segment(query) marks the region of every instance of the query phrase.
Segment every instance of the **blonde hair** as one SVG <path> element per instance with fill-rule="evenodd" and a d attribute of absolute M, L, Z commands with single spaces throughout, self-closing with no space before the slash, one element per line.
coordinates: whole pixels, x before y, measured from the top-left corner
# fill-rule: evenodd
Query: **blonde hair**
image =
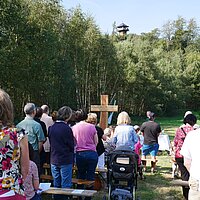
<path fill-rule="evenodd" d="M 97 122 L 97 114 L 95 113 L 88 113 L 88 118 L 87 116 L 86 122 L 93 124 L 96 124 Z"/>
<path fill-rule="evenodd" d="M 9 125 L 11 125 L 13 120 L 13 105 L 9 95 L 4 91 L 5 90 L 0 89 L 0 121 L 4 126 Z"/>
<path fill-rule="evenodd" d="M 124 124 L 131 124 L 131 120 L 127 112 L 124 111 L 120 113 L 117 118 L 117 125 Z"/>

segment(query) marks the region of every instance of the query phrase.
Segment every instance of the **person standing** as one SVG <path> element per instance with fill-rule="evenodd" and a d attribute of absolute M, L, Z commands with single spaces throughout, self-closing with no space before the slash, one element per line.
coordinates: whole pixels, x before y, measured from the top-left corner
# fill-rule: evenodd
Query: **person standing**
<path fill-rule="evenodd" d="M 189 176 L 190 176 L 189 172 L 185 166 L 184 163 L 184 159 L 180 152 L 183 144 L 186 137 L 190 131 L 194 130 L 193 126 L 196 124 L 197 119 L 195 115 L 191 114 L 186 114 L 185 117 L 183 121 L 183 125 L 180 126 L 176 131 L 174 139 L 175 157 L 177 164 L 181 173 L 181 176 L 182 180 L 187 181 L 189 180 Z M 183 195 L 186 200 L 188 200 L 189 188 L 190 187 L 182 186 Z"/>
<path fill-rule="evenodd" d="M 43 141 L 44 143 L 45 139 L 44 133 L 40 124 L 34 120 L 35 115 L 36 113 L 36 109 L 35 104 L 31 103 L 27 103 L 24 108 L 24 112 L 26 115 L 26 117 L 19 123 L 15 126 L 18 128 L 24 129 L 27 132 L 28 138 L 29 143 L 31 144 L 34 150 L 34 158 L 33 160 L 36 164 L 38 168 L 40 175 L 40 153 L 42 149 Z"/>
<path fill-rule="evenodd" d="M 40 120 L 43 113 L 43 111 L 41 107 L 37 107 L 36 110 L 36 114 L 34 118 L 34 120 L 40 124 L 42 128 L 45 138 L 46 140 L 47 136 L 47 131 L 46 126 L 44 122 Z M 44 172 L 43 166 L 46 161 L 46 156 L 43 145 L 42 146 L 42 150 L 40 152 L 40 173 L 43 174 Z"/>
<path fill-rule="evenodd" d="M 41 107 L 43 111 L 43 113 L 40 120 L 45 123 L 47 132 L 47 136 L 48 134 L 48 131 L 49 127 L 53 125 L 54 123 L 54 122 L 51 116 L 49 116 L 49 106 L 45 105 L 42 105 Z M 50 163 L 50 147 L 49 138 L 47 137 L 45 143 L 43 145 L 46 156 L 46 163 Z"/>
<path fill-rule="evenodd" d="M 9 96 L 6 92 L 0 89 L 0 159 L 0 195 L 0 199 L 19 200 L 25 200 L 26 198 L 24 192 L 23 182 L 26 178 L 29 170 L 28 139 L 23 129 L 17 129 L 12 127 L 13 123 L 13 105 Z M 7 195 L 7 197 L 2 197 L 2 195 Z"/>
<path fill-rule="evenodd" d="M 97 167 L 100 169 L 104 169 L 105 165 L 105 156 L 104 151 L 105 153 L 105 148 L 103 144 L 103 141 L 102 140 L 106 141 L 106 135 L 105 137 L 104 132 L 102 128 L 98 126 L 97 125 L 97 114 L 95 113 L 89 113 L 88 115 L 88 119 L 87 117 L 86 122 L 93 124 L 94 124 L 97 131 L 98 139 L 98 143 L 96 147 L 97 152 L 98 156 L 98 160 Z"/>
<path fill-rule="evenodd" d="M 76 146 L 76 163 L 78 171 L 78 178 L 81 179 L 89 180 L 94 181 L 95 179 L 95 172 L 98 160 L 98 155 L 96 149 L 97 144 L 98 142 L 98 138 L 97 131 L 94 125 L 86 122 L 87 116 L 87 112 L 83 110 L 80 110 L 76 111 L 76 120 L 79 122 L 72 126 L 73 134 L 75 138 Z M 90 197 L 86 197 L 85 199 L 91 199 Z"/>
<path fill-rule="evenodd" d="M 147 117 L 149 118 L 149 121 L 144 122 L 141 126 L 140 130 L 143 134 L 144 138 L 144 140 L 142 148 L 142 157 L 143 169 L 145 172 L 146 168 L 146 162 L 145 160 L 147 155 L 150 154 L 151 156 L 152 161 L 151 162 L 151 172 L 155 172 L 156 160 L 156 156 L 159 148 L 158 139 L 159 135 L 161 132 L 161 128 L 159 124 L 155 122 L 155 114 L 152 112 L 148 111 Z"/>
<path fill-rule="evenodd" d="M 50 156 L 51 170 L 53 178 L 54 187 L 61 188 L 70 188 L 72 184 L 72 170 L 74 158 L 74 142 L 73 133 L 71 129 L 67 123 L 70 118 L 71 118 L 72 112 L 71 108 L 67 106 L 64 106 L 59 109 L 57 114 L 58 114 L 56 122 L 51 126 L 50 126 L 48 131 L 49 135 L 49 139 L 51 148 Z M 54 195 L 54 199 L 56 200 L 60 200 L 65 199 L 65 195 Z"/>
<path fill-rule="evenodd" d="M 180 153 L 184 158 L 184 164 L 190 174 L 189 183 L 190 188 L 189 193 L 188 199 L 191 200 L 199 200 L 200 198 L 200 178 L 199 165 L 200 161 L 199 154 L 199 149 L 200 133 L 200 129 L 196 129 L 198 130 L 190 131 L 189 133 L 186 137 L 185 139 L 182 147 Z"/>
<path fill-rule="evenodd" d="M 116 145 L 116 148 L 120 146 L 125 146 L 130 147 L 133 151 L 135 147 L 135 145 L 138 141 L 138 137 L 135 131 L 133 126 L 131 124 L 131 120 L 127 112 L 124 111 L 120 113 L 119 114 L 117 118 L 117 126 L 115 129 L 114 134 L 112 138 L 112 143 Z"/>

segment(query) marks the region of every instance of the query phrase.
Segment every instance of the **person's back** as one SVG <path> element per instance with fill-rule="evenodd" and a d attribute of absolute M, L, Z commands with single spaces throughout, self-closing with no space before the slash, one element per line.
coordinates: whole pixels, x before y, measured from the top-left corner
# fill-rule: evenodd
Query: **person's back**
<path fill-rule="evenodd" d="M 34 119 L 36 112 L 36 108 L 34 103 L 27 103 L 24 107 L 24 112 L 26 116 L 21 122 L 16 125 L 16 127 L 21 128 L 25 130 L 28 136 L 28 142 L 32 145 L 34 152 L 34 160 L 33 160 L 36 164 L 40 174 L 40 157 L 39 152 L 41 152 L 43 143 L 45 140 L 45 138 L 44 133 L 40 124 L 34 120 Z"/>
<path fill-rule="evenodd" d="M 96 146 L 98 142 L 97 130 L 96 129 L 94 125 L 86 122 L 86 121 L 88 117 L 87 112 L 84 110 L 80 110 L 76 111 L 76 120 L 80 122 L 75 124 L 72 128 L 72 129 L 76 144 L 76 164 L 78 171 L 77 176 L 79 179 L 94 180 L 95 178 L 95 170 L 97 165 L 98 159 L 98 155 L 96 151 Z"/>
<path fill-rule="evenodd" d="M 54 122 L 51 116 L 49 116 L 49 107 L 46 105 L 42 105 L 41 107 L 43 111 L 43 113 L 40 120 L 45 123 L 47 132 L 47 136 L 48 136 L 48 131 L 49 127 L 53 125 L 54 123 Z M 50 163 L 50 147 L 49 138 L 47 137 L 45 143 L 43 144 L 44 152 L 45 150 L 46 159 L 45 159 L 47 163 Z"/>
<path fill-rule="evenodd" d="M 0 152 L 1 161 L 0 170 L 0 175 L 1 183 L 0 185 L 1 189 L 5 190 L 6 192 L 6 189 L 11 189 L 20 194 L 23 194 L 22 183 L 22 177 L 20 173 L 19 174 L 20 163 L 19 165 L 20 159 L 19 155 L 20 153 L 20 148 L 18 140 L 20 141 L 23 137 L 24 137 L 25 133 L 23 130 L 19 131 L 15 128 L 14 129 L 8 128 L 2 128 L 4 129 L 0 129 L 0 139 L 1 137 Z"/>
<path fill-rule="evenodd" d="M 53 119 L 52 121 L 52 117 L 49 116 L 49 107 L 46 105 L 42 105 L 41 107 L 43 111 L 43 113 L 40 120 L 44 122 L 46 126 L 47 132 L 48 130 L 48 128 L 54 124 Z"/>
<path fill-rule="evenodd" d="M 159 149 L 158 138 L 161 131 L 161 128 L 159 124 L 155 122 L 154 123 L 155 118 L 155 114 L 153 112 L 149 111 L 147 116 L 149 119 L 149 121 L 143 123 L 140 129 L 144 137 L 144 142 L 142 148 L 142 162 L 144 167 L 143 168 L 144 172 L 146 169 L 146 157 L 149 153 L 151 156 L 151 160 L 152 158 L 151 165 L 151 172 L 153 172 L 155 171 L 156 161 L 156 156 L 158 152 Z"/>
<path fill-rule="evenodd" d="M 95 126 L 92 124 L 82 121 L 72 127 L 73 133 L 76 140 L 76 151 L 82 151 L 91 150 L 96 151 L 96 144 L 94 142 L 94 136 L 97 132 Z"/>
<path fill-rule="evenodd" d="M 29 142 L 28 146 L 29 144 L 29 171 L 27 176 L 25 180 L 24 179 L 24 183 L 25 195 L 27 200 L 41 200 L 41 196 L 36 192 L 39 190 L 39 178 L 37 165 L 32 161 L 34 157 L 34 151 L 32 146 Z"/>
<path fill-rule="evenodd" d="M 39 188 L 40 187 L 36 186 L 35 182 L 38 182 L 39 183 L 38 169 L 36 164 L 32 161 L 30 159 L 29 164 L 29 172 L 24 182 L 25 193 L 26 197 L 27 200 L 32 200 L 33 196 L 34 198 L 34 200 L 37 200 L 41 199 L 40 195 L 36 193 Z M 38 183 L 37 185 L 39 185 Z M 37 199 L 36 198 L 37 195 Z"/>
<path fill-rule="evenodd" d="M 187 169 L 190 174 L 189 183 L 190 187 L 189 194 L 189 200 L 199 200 L 200 198 L 200 187 L 199 183 L 200 179 L 199 166 L 200 161 L 199 156 L 199 149 L 200 133 L 200 129 L 197 129 L 190 132 L 189 133 L 185 139 L 181 151 L 181 155 L 185 156 L 184 157 L 184 165 Z"/>
<path fill-rule="evenodd" d="M 105 152 L 105 150 L 102 139 L 104 138 L 102 138 L 104 134 L 104 133 L 102 128 L 98 126 L 95 126 L 97 131 L 98 139 L 98 143 L 96 147 L 96 148 L 98 155 L 99 156 Z"/>
<path fill-rule="evenodd" d="M 135 131 L 133 126 L 131 124 L 131 119 L 128 114 L 127 112 L 123 111 L 118 115 L 117 120 L 117 126 L 115 129 L 114 134 L 112 138 L 112 141 L 116 148 L 120 146 L 127 146 L 134 150 L 134 146 L 136 142 L 137 144 L 138 138 Z"/>
<path fill-rule="evenodd" d="M 143 132 L 144 140 L 144 144 L 150 145 L 153 144 L 158 143 L 158 137 L 161 131 L 161 129 L 158 123 L 157 123 L 153 121 L 147 121 L 149 122 L 144 122 L 141 127 L 141 132 Z"/>
<path fill-rule="evenodd" d="M 65 122 L 61 121 L 56 121 L 49 129 L 49 136 L 51 147 L 51 164 L 55 164 L 60 165 L 68 164 L 73 162 L 74 148 L 74 143 L 73 134 L 71 129 Z"/>
<path fill-rule="evenodd" d="M 67 123 L 70 119 L 72 115 L 72 111 L 70 107 L 66 106 L 62 106 L 58 111 L 57 120 L 51 127 L 50 126 L 48 131 L 49 135 L 49 139 L 51 147 L 51 157 L 50 161 L 54 187 L 61 188 L 70 188 L 72 185 L 72 170 L 74 158 L 73 156 L 74 154 L 74 141 L 73 134 L 71 129 L 68 125 Z M 54 196 L 54 200 L 58 200 L 66 198 L 64 195 L 55 194 Z"/>
<path fill-rule="evenodd" d="M 13 105 L 9 96 L 6 92 L 0 89 L 0 159 L 0 193 L 1 199 L 18 200 L 25 200 L 23 184 L 23 180 L 27 177 L 29 165 L 28 150 L 28 140 L 24 130 L 20 129 L 20 130 L 12 127 L 13 123 Z M 7 197 L 2 197 L 5 195 Z"/>
<path fill-rule="evenodd" d="M 41 129 L 41 125 L 37 122 L 31 118 L 27 117 L 25 117 L 25 119 L 18 123 L 17 126 L 18 128 L 22 128 L 27 132 L 29 141 L 33 146 L 34 150 L 38 150 L 39 148 L 36 135 Z"/>
<path fill-rule="evenodd" d="M 184 141 L 188 136 L 190 133 L 190 132 L 194 130 L 193 126 L 196 124 L 197 119 L 195 115 L 193 114 L 187 114 L 192 112 L 189 112 L 191 111 L 187 112 L 186 111 L 183 122 L 184 124 L 179 127 L 176 131 L 174 139 L 175 155 L 175 159 L 180 170 L 182 180 L 187 181 L 189 180 L 190 174 L 184 164 L 184 159 L 180 152 L 184 143 Z M 184 199 L 188 199 L 189 189 L 188 187 L 182 186 L 183 196 L 186 198 Z"/>
<path fill-rule="evenodd" d="M 125 124 L 120 124 L 122 125 L 118 125 L 115 129 L 114 136 L 113 135 L 113 140 L 116 145 L 116 147 L 123 146 L 128 146 L 132 148 L 133 149 L 134 149 L 134 145 L 137 143 L 138 139 L 134 129 L 133 126 Z"/>
<path fill-rule="evenodd" d="M 34 120 L 34 119 L 36 112 L 36 108 L 34 104 L 32 103 L 27 103 L 24 108 L 24 113 L 25 111 L 26 116 L 23 120 L 16 125 L 16 127 L 24 129 L 27 132 L 28 138 L 29 143 L 31 144 L 34 150 L 35 151 L 39 151 L 41 150 L 41 146 L 45 140 L 45 138 L 44 133 L 40 124 Z M 42 144 L 39 144 L 40 143 Z"/>

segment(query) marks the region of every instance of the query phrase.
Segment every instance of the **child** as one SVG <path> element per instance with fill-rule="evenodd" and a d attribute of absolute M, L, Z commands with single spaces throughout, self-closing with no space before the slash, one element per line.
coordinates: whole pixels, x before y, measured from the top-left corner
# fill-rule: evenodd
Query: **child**
<path fill-rule="evenodd" d="M 39 190 L 39 181 L 37 165 L 32 161 L 34 155 L 33 152 L 33 148 L 31 144 L 29 142 L 29 155 L 30 159 L 29 164 L 29 172 L 24 182 L 25 194 L 27 200 L 41 200 L 41 197 L 38 193 L 37 195 L 37 190 Z"/>
<path fill-rule="evenodd" d="M 140 157 L 142 144 L 141 143 L 139 134 L 140 132 L 140 128 L 137 124 L 136 126 L 135 124 L 134 129 L 138 136 L 138 141 L 135 145 L 135 152 L 138 156 L 138 169 L 139 175 L 141 180 L 144 179 L 143 173 L 142 172 L 142 168 L 141 159 Z"/>

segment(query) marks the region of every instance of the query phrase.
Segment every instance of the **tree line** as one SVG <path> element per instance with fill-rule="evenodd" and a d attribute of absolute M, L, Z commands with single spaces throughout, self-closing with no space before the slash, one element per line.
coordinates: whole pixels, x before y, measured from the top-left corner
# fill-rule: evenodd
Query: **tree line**
<path fill-rule="evenodd" d="M 85 107 L 89 108 L 91 104 L 100 104 L 100 94 L 108 94 L 110 98 L 116 100 L 120 110 L 125 110 L 131 114 L 142 115 L 149 109 L 164 115 L 172 115 L 180 109 L 187 109 L 198 110 L 200 106 L 200 37 L 198 23 L 193 19 L 186 20 L 182 17 L 169 21 L 160 29 L 155 29 L 150 32 L 138 34 L 128 33 L 126 39 L 122 40 L 116 31 L 114 23 L 112 34 L 102 34 L 93 17 L 85 13 L 78 7 L 67 10 L 63 8 L 60 1 L 56 0 L 5 0 L 0 2 L 0 66 L 1 72 L 0 87 L 10 94 L 14 104 L 16 118 L 23 117 L 23 108 L 26 102 L 34 102 L 38 105 L 47 104 L 53 109 L 57 109 L 63 105 L 68 105 L 74 109 Z"/>

